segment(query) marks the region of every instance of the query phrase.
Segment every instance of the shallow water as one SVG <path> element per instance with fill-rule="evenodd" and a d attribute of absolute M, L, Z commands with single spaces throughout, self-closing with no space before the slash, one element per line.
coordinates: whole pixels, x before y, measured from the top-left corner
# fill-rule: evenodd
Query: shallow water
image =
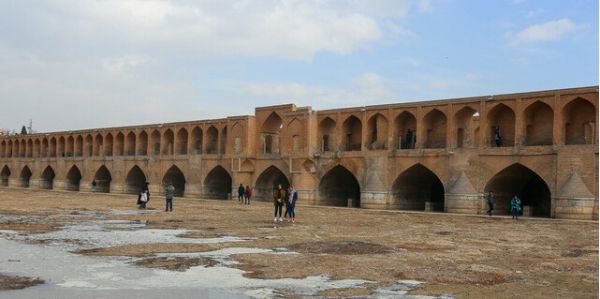
<path fill-rule="evenodd" d="M 217 238 L 195 239 L 177 237 L 188 230 L 178 229 L 146 229 L 144 222 L 112 220 L 98 220 L 68 225 L 57 231 L 39 234 L 24 234 L 11 231 L 0 231 L 0 271 L 28 276 L 38 276 L 47 282 L 44 284 L 20 290 L 0 292 L 0 298 L 147 298 L 282 298 L 291 295 L 313 298 L 321 290 L 340 288 L 354 288 L 364 286 L 372 282 L 361 280 L 332 280 L 325 276 L 314 276 L 301 279 L 253 279 L 243 277 L 244 271 L 230 267 L 237 263 L 229 257 L 235 254 L 298 254 L 283 248 L 268 249 L 235 247 L 206 252 L 180 253 L 160 253 L 156 257 L 207 257 L 217 261 L 218 265 L 213 267 L 195 266 L 183 272 L 138 267 L 131 264 L 137 258 L 123 257 L 93 257 L 74 254 L 68 251 L 86 248 L 149 243 L 194 243 L 198 244 L 239 241 L 241 245 L 245 239 L 225 236 Z M 400 281 L 393 286 L 377 289 L 372 298 L 433 298 L 405 296 L 407 291 L 418 286 L 418 282 Z M 44 244 L 29 244 L 28 241 L 44 241 Z"/>

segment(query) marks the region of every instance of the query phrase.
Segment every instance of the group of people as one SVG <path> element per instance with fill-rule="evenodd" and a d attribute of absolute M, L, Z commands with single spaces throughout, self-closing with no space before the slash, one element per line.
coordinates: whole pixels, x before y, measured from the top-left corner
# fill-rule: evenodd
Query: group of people
<path fill-rule="evenodd" d="M 249 185 L 248 184 L 245 188 L 242 183 L 240 185 L 238 188 L 238 200 L 240 204 L 245 204 L 249 205 L 250 204 L 250 200 L 252 196 L 252 187 Z"/>
<path fill-rule="evenodd" d="M 277 188 L 273 191 L 274 207 L 274 223 L 277 223 L 277 217 L 279 214 L 279 223 L 283 222 L 283 217 L 287 218 L 289 222 L 295 223 L 296 219 L 295 206 L 298 199 L 298 195 L 297 192 L 291 184 L 286 191 L 282 187 L 280 183 Z M 282 209 L 285 203 L 286 210 L 284 215 L 282 218 Z"/>
<path fill-rule="evenodd" d="M 138 204 L 139 209 L 146 209 L 148 201 L 150 200 L 149 183 L 145 182 L 142 187 L 138 195 L 137 206 Z M 175 191 L 175 188 L 171 182 L 168 182 L 165 186 L 165 196 L 166 206 L 165 211 L 172 212 L 173 208 L 173 199 Z"/>
<path fill-rule="evenodd" d="M 522 203 L 520 198 L 516 195 L 514 195 L 510 202 L 510 209 L 512 217 L 512 219 L 518 220 L 518 216 L 520 215 L 522 209 L 521 205 Z M 490 216 L 492 216 L 492 212 L 494 208 L 494 195 L 493 191 L 489 191 L 487 198 L 488 209 L 486 213 Z"/>

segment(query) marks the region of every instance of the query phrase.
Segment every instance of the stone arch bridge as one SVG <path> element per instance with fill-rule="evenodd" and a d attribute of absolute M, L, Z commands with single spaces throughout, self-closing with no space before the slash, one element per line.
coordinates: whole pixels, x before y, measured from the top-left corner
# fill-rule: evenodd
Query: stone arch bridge
<path fill-rule="evenodd" d="M 165 182 L 173 182 L 178 196 L 230 199 L 240 183 L 254 185 L 257 200 L 270 200 L 273 186 L 293 184 L 299 191 L 301 201 L 309 204 L 369 208 L 482 214 L 486 208 L 484 193 L 491 191 L 496 193 L 496 211 L 508 214 L 508 199 L 515 194 L 522 197 L 526 215 L 545 217 L 598 219 L 598 86 L 588 87 L 488 96 L 314 111 L 309 107 L 297 107 L 291 104 L 256 108 L 255 115 L 229 117 L 222 119 L 8 136 L 0 137 L 0 186 L 5 187 L 86 191 L 92 191 L 91 182 L 96 181 L 95 192 L 137 193 L 145 181 L 150 182 L 150 191 L 160 193 Z"/>

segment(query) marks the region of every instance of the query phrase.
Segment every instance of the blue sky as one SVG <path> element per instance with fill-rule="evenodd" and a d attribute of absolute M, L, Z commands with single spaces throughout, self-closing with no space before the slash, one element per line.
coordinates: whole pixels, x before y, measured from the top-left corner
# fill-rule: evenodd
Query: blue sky
<path fill-rule="evenodd" d="M 482 1 L 435 0 L 309 1 L 276 0 L 200 1 L 128 1 L 116 0 L 94 1 L 6 1 L 0 2 L 0 104 L 0 127 L 16 129 L 33 118 L 34 130 L 49 131 L 216 118 L 227 116 L 253 114 L 254 107 L 293 102 L 300 106 L 309 105 L 316 110 L 333 108 L 598 85 L 598 1 L 540 1 L 526 0 Z"/>

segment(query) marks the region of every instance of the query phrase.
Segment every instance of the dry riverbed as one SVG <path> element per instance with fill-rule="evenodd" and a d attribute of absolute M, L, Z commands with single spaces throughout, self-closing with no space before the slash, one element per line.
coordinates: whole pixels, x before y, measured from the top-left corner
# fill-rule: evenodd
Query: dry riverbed
<path fill-rule="evenodd" d="M 297 206 L 298 222 L 294 225 L 287 223 L 275 226 L 272 222 L 272 207 L 270 203 L 254 202 L 248 206 L 231 201 L 175 199 L 173 213 L 162 212 L 164 202 L 156 196 L 149 203 L 150 212 L 142 214 L 126 212 L 135 209 L 135 196 L 65 192 L 49 192 L 0 189 L 0 229 L 34 235 L 58 230 L 65 226 L 92 221 L 102 215 L 103 219 L 126 221 L 151 229 L 183 230 L 178 237 L 186 240 L 176 243 L 153 240 L 147 243 L 119 244 L 104 247 L 80 248 L 71 251 L 84 256 L 132 257 L 132 265 L 182 272 L 197 266 L 212 267 L 222 262 L 218 257 L 193 255 L 193 253 L 212 252 L 242 247 L 260 249 L 265 252 L 233 253 L 227 257 L 233 261 L 228 266 L 244 270 L 244 277 L 256 279 L 302 278 L 325 275 L 335 280 L 366 280 L 372 283 L 354 287 L 321 290 L 319 296 L 367 296 L 381 288 L 391 287 L 399 280 L 417 280 L 425 283 L 409 292 L 416 295 L 448 295 L 458 298 L 546 298 L 551 297 L 598 298 L 598 222 L 539 219 L 522 219 L 515 221 L 505 217 L 465 216 L 461 215 L 378 211 L 357 209 Z M 198 243 L 194 239 L 232 237 L 222 242 Z M 9 287 L 14 282 L 9 277 L 0 279 L 0 289 Z M 64 243 L 85 244 L 85 240 L 57 238 Z M 30 243 L 54 242 L 56 239 L 36 240 Z M 0 269 L 7 273 L 12 269 Z"/>

